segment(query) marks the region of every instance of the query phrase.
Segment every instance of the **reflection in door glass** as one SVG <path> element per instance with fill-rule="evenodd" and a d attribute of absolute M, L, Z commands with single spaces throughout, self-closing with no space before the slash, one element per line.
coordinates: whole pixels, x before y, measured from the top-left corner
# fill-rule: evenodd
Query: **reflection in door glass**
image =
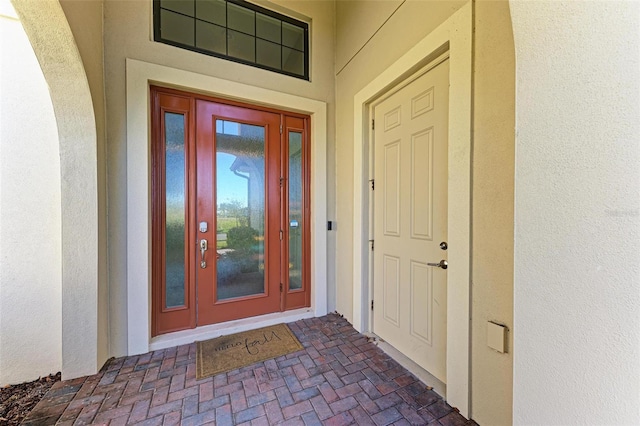
<path fill-rule="evenodd" d="M 302 233 L 303 207 L 302 162 L 302 134 L 299 132 L 289 132 L 289 230 L 289 290 L 302 289 Z"/>
<path fill-rule="evenodd" d="M 185 137 L 184 114 L 166 113 L 164 117 L 165 125 L 165 192 L 166 196 L 165 245 L 165 291 L 166 297 L 165 304 L 167 308 L 183 306 L 185 302 L 185 182 L 185 146 L 184 141 Z"/>
<path fill-rule="evenodd" d="M 265 131 L 264 127 L 221 120 L 216 120 L 216 178 L 217 236 L 216 247 L 218 255 L 217 266 L 217 300 L 261 294 L 265 292 L 264 266 L 265 204 Z"/>

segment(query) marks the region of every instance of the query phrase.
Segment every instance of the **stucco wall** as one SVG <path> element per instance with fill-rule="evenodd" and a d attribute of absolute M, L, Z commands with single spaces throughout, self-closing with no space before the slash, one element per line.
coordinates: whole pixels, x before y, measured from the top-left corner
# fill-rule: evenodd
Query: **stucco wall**
<path fill-rule="evenodd" d="M 515 296 L 514 423 L 521 425 L 574 424 L 640 425 L 640 143 L 640 31 L 640 2 L 510 1 L 516 52 L 516 113 Z"/>
<path fill-rule="evenodd" d="M 117 356 L 127 353 L 126 224 L 126 190 L 127 186 L 125 68 L 125 57 L 185 70 L 327 102 L 329 117 L 334 115 L 334 77 L 333 73 L 334 55 L 333 43 L 334 27 L 334 2 L 316 1 L 276 1 L 276 7 L 283 7 L 312 19 L 311 26 L 311 82 L 285 76 L 248 66 L 192 52 L 152 41 L 152 2 L 107 0 L 104 5 L 105 21 L 105 48 L 107 111 L 107 142 L 109 202 L 109 227 L 110 295 L 111 303 L 110 314 L 112 354 Z M 333 129 L 333 120 L 328 123 L 328 199 L 334 201 L 335 177 Z M 334 280 L 330 278 L 329 300 L 335 300 Z M 334 256 L 329 255 L 329 276 L 333 278 Z M 328 252 L 335 253 L 332 233 L 329 233 Z M 330 219 L 335 208 L 334 202 L 330 201 L 327 206 Z"/>
<path fill-rule="evenodd" d="M 474 123 L 472 181 L 472 320 L 471 417 L 483 424 L 502 425 L 511 423 L 511 400 L 513 345 L 509 342 L 509 354 L 500 354 L 488 348 L 486 342 L 487 321 L 492 320 L 512 327 L 513 263 L 514 63 L 514 53 L 508 3 L 501 1 L 476 2 L 475 21 Z M 389 16 L 379 17 L 378 1 L 337 1 L 337 115 L 337 179 L 340 184 L 338 194 L 338 250 L 337 279 L 338 285 L 337 309 L 352 321 L 353 267 L 351 262 L 353 226 L 353 175 L 351 165 L 354 161 L 353 124 L 353 96 L 392 63 L 456 11 L 465 2 L 419 1 L 385 2 L 383 7 Z M 348 36 L 353 33 L 366 33 L 361 39 L 369 42 L 357 47 Z M 371 21 L 383 24 L 380 28 L 371 27 Z M 351 25 L 348 30 L 340 25 Z"/>
<path fill-rule="evenodd" d="M 40 376 L 60 371 L 62 366 L 61 208 L 59 145 L 55 116 L 47 84 L 27 36 L 8 1 L 1 1 L 0 6 L 0 278 L 0 387 L 6 384 L 36 379 Z"/>
<path fill-rule="evenodd" d="M 22 0 L 13 2 L 46 80 L 55 115 L 60 149 L 61 244 L 62 296 L 62 379 L 92 374 L 99 368 L 98 343 L 98 239 L 96 126 L 92 100 L 84 67 L 74 38 L 65 15 L 58 1 Z M 37 126 L 37 117 L 32 117 L 30 126 Z"/>
<path fill-rule="evenodd" d="M 473 164 L 472 185 L 472 323 L 471 410 L 473 418 L 481 425 L 509 425 L 512 420 L 513 359 L 514 355 L 513 334 L 508 333 L 506 354 L 500 354 L 487 346 L 487 321 L 493 321 L 505 325 L 513 333 L 513 261 L 515 110 L 515 64 L 513 38 L 508 1 L 481 0 L 476 2 L 475 15 Z"/>
<path fill-rule="evenodd" d="M 108 287 L 108 275 L 107 268 L 108 262 L 107 249 L 108 245 L 107 230 L 107 199 L 106 176 L 107 165 L 106 158 L 105 133 L 106 121 L 105 110 L 103 44 L 103 0 L 60 0 L 61 5 L 76 42 L 85 70 L 94 108 L 97 140 L 97 168 L 98 180 L 97 184 L 98 192 L 97 196 L 98 206 L 98 260 L 98 366 L 102 364 L 109 356 Z"/>
<path fill-rule="evenodd" d="M 336 44 L 336 73 L 339 73 L 384 23 L 404 1 L 402 0 L 368 1 L 348 1 L 338 0 L 338 12 L 335 17 L 336 21 L 336 41 L 339 40 Z M 362 15 L 363 7 L 366 8 L 366 20 Z"/>

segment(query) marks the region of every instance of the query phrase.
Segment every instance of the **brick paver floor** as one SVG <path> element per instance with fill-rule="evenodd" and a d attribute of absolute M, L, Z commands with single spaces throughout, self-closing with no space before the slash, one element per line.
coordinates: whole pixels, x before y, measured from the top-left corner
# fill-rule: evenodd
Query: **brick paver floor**
<path fill-rule="evenodd" d="M 251 425 L 348 425 L 352 424 L 371 425 L 475 425 L 445 403 L 441 397 L 399 365 L 337 314 L 299 321 L 288 324 L 305 348 L 298 352 L 200 380 L 195 379 L 195 343 L 140 355 L 111 360 L 99 374 L 57 383 L 24 421 L 25 425 L 139 424 L 146 425 L 230 425 L 234 424 Z"/>

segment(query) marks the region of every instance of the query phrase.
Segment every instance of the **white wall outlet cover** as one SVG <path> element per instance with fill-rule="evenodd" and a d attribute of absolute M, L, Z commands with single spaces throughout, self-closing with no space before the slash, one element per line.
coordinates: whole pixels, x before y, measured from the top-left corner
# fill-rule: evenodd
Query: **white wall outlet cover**
<path fill-rule="evenodd" d="M 487 345 L 491 348 L 501 353 L 506 353 L 506 335 L 507 329 L 505 326 L 492 322 L 488 322 L 487 329 Z"/>

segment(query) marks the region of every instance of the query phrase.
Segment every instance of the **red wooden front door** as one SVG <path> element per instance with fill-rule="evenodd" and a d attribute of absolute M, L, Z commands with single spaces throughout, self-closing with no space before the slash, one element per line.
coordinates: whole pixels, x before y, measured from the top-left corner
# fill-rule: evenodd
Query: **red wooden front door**
<path fill-rule="evenodd" d="M 197 204 L 196 213 L 198 225 L 203 224 L 203 229 L 198 229 L 198 244 L 207 244 L 206 252 L 200 245 L 200 265 L 197 269 L 198 297 L 198 324 L 207 324 L 280 311 L 280 217 L 281 213 L 280 186 L 281 169 L 280 118 L 278 114 L 199 100 L 196 107 L 197 115 Z M 210 224 L 204 233 L 205 223 Z"/>
<path fill-rule="evenodd" d="M 168 89 L 152 88 L 153 126 L 152 156 L 153 160 L 153 296 L 154 306 L 152 322 L 154 335 L 182 329 L 281 311 L 310 305 L 309 158 L 308 117 L 301 116 L 188 94 Z"/>

